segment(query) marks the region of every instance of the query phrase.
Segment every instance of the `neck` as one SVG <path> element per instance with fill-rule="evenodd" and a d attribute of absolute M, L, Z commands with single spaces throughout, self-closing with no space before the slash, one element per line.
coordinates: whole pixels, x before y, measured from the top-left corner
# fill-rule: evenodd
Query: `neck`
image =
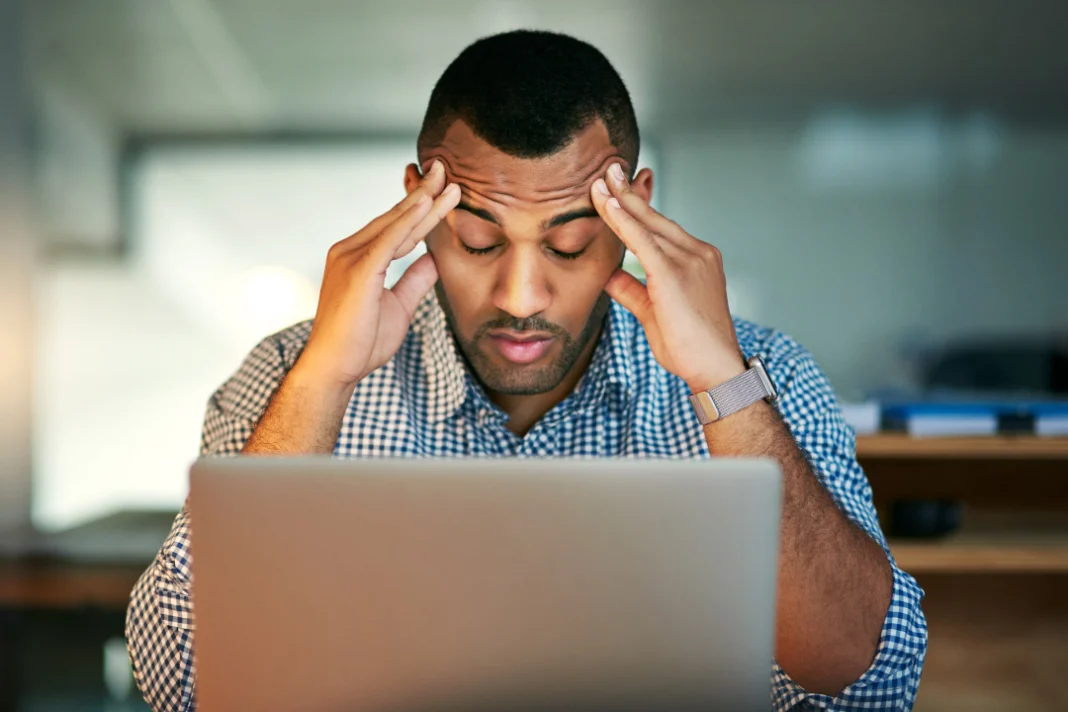
<path fill-rule="evenodd" d="M 487 396 L 509 416 L 507 427 L 512 432 L 521 437 L 525 435 L 533 426 L 540 419 L 557 404 L 566 398 L 575 389 L 589 365 L 603 330 L 603 325 L 601 331 L 595 338 L 590 339 L 577 361 L 561 383 L 550 391 L 532 395 L 515 395 L 488 391 Z"/>

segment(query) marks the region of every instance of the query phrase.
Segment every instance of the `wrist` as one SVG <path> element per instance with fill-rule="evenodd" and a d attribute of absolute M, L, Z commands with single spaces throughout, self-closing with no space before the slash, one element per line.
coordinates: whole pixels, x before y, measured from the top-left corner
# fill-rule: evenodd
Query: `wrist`
<path fill-rule="evenodd" d="M 692 393 L 706 392 L 744 373 L 749 368 L 739 352 L 734 359 L 726 359 L 685 379 Z"/>
<path fill-rule="evenodd" d="M 242 449 L 242 454 L 286 454 L 290 455 L 329 454 L 333 452 L 344 415 L 347 410 L 354 386 L 348 387 L 334 379 L 326 378 L 321 372 L 298 360 L 286 375 L 278 391 L 272 396 L 269 406 Z"/>
<path fill-rule="evenodd" d="M 286 378 L 286 383 L 289 387 L 313 396 L 325 402 L 348 402 L 360 378 L 353 379 L 349 377 L 341 376 L 327 369 L 319 367 L 310 359 L 302 355 L 293 366 Z"/>

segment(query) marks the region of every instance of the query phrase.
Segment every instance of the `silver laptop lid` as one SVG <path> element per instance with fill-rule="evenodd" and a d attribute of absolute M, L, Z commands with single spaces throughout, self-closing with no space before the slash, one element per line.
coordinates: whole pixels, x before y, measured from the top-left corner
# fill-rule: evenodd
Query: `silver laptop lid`
<path fill-rule="evenodd" d="M 364 460 L 241 458 L 201 460 L 191 470 L 191 501 L 198 704 L 203 712 L 227 710 L 387 710 L 766 709 L 769 705 L 779 521 L 780 474 L 774 462 L 758 460 Z"/>

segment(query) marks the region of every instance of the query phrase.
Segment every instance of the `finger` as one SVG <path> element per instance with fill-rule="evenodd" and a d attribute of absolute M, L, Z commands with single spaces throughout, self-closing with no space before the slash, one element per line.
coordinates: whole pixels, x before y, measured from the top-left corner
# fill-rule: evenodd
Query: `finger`
<path fill-rule="evenodd" d="M 421 241 L 458 205 L 461 197 L 461 190 L 457 184 L 449 184 L 435 201 L 430 211 L 412 231 L 408 238 L 398 247 L 392 259 L 397 259 L 406 255 Z"/>
<path fill-rule="evenodd" d="M 621 208 L 617 198 L 610 196 L 602 178 L 594 182 L 591 191 L 592 201 L 597 212 L 624 244 L 638 259 L 647 272 L 664 256 L 663 247 L 647 228 Z"/>
<path fill-rule="evenodd" d="M 440 160 L 434 159 L 431 164 L 430 168 L 426 172 L 422 181 L 422 185 L 426 188 L 431 197 L 436 197 L 446 186 L 446 177 L 444 165 Z"/>
<path fill-rule="evenodd" d="M 427 172 L 420 184 L 387 212 L 375 218 L 362 229 L 335 245 L 336 252 L 346 252 L 369 243 L 391 224 L 397 220 L 424 196 L 434 199 L 438 197 L 445 186 L 446 179 L 443 164 L 438 160 L 434 160 L 431 167 Z"/>
<path fill-rule="evenodd" d="M 634 315 L 643 325 L 651 316 L 652 304 L 648 292 L 648 288 L 635 277 L 629 273 L 617 268 L 605 286 L 604 291 Z"/>
<path fill-rule="evenodd" d="M 444 167 L 441 161 L 435 159 L 417 187 L 388 212 L 373 221 L 364 229 L 372 233 L 372 237 L 378 234 L 425 195 L 432 199 L 436 199 L 440 194 L 446 185 L 446 179 Z"/>
<path fill-rule="evenodd" d="M 624 209 L 639 222 L 645 226 L 655 235 L 662 237 L 674 242 L 684 241 L 688 238 L 694 239 L 676 223 L 658 212 L 647 202 L 643 198 L 633 191 L 620 164 L 614 162 L 606 173 L 605 182 L 612 195 L 617 198 Z"/>
<path fill-rule="evenodd" d="M 695 246 L 682 241 L 687 240 L 700 244 L 696 240 L 687 234 L 683 233 L 683 239 L 679 240 L 666 238 L 652 230 L 623 208 L 617 197 L 613 196 L 605 201 L 607 213 L 611 213 L 618 224 L 631 223 L 634 227 L 634 232 L 644 232 L 652 243 L 655 250 L 649 250 L 661 257 L 665 256 L 674 260 L 686 260 L 693 254 Z M 641 263 L 649 270 L 645 260 L 637 251 L 632 250 Z M 616 226 L 609 224 L 625 243 L 625 237 Z M 651 255 L 645 259 L 653 259 Z"/>
<path fill-rule="evenodd" d="M 431 255 L 428 253 L 421 256 L 410 265 L 391 290 L 401 304 L 410 319 L 414 314 L 414 310 L 439 278 L 436 266 Z"/>
<path fill-rule="evenodd" d="M 446 177 L 444 167 L 441 161 L 435 159 L 417 186 L 403 199 L 396 204 L 390 211 L 376 219 L 387 218 L 391 215 L 396 219 L 424 195 L 432 199 L 437 198 L 446 185 Z"/>
<path fill-rule="evenodd" d="M 424 195 L 395 221 L 382 231 L 367 251 L 366 256 L 375 271 L 384 275 L 397 249 L 411 233 L 414 228 L 424 219 L 432 207 L 433 203 L 428 196 Z"/>

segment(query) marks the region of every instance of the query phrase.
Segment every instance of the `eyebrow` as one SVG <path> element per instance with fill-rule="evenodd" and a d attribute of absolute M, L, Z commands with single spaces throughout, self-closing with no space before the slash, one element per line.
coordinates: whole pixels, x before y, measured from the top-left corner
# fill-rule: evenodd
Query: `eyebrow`
<path fill-rule="evenodd" d="M 548 230 L 579 219 L 600 217 L 596 210 L 592 208 L 581 208 L 557 215 L 542 223 L 542 230 Z M 475 207 L 464 201 L 460 201 L 456 208 L 470 213 L 495 225 L 499 225 L 499 222 L 492 213 L 487 210 Z"/>
<path fill-rule="evenodd" d="M 475 215 L 480 218 L 489 222 L 499 225 L 499 223 L 495 217 L 488 211 L 484 209 L 474 207 L 462 200 L 457 204 L 456 209 L 463 210 Z"/>

